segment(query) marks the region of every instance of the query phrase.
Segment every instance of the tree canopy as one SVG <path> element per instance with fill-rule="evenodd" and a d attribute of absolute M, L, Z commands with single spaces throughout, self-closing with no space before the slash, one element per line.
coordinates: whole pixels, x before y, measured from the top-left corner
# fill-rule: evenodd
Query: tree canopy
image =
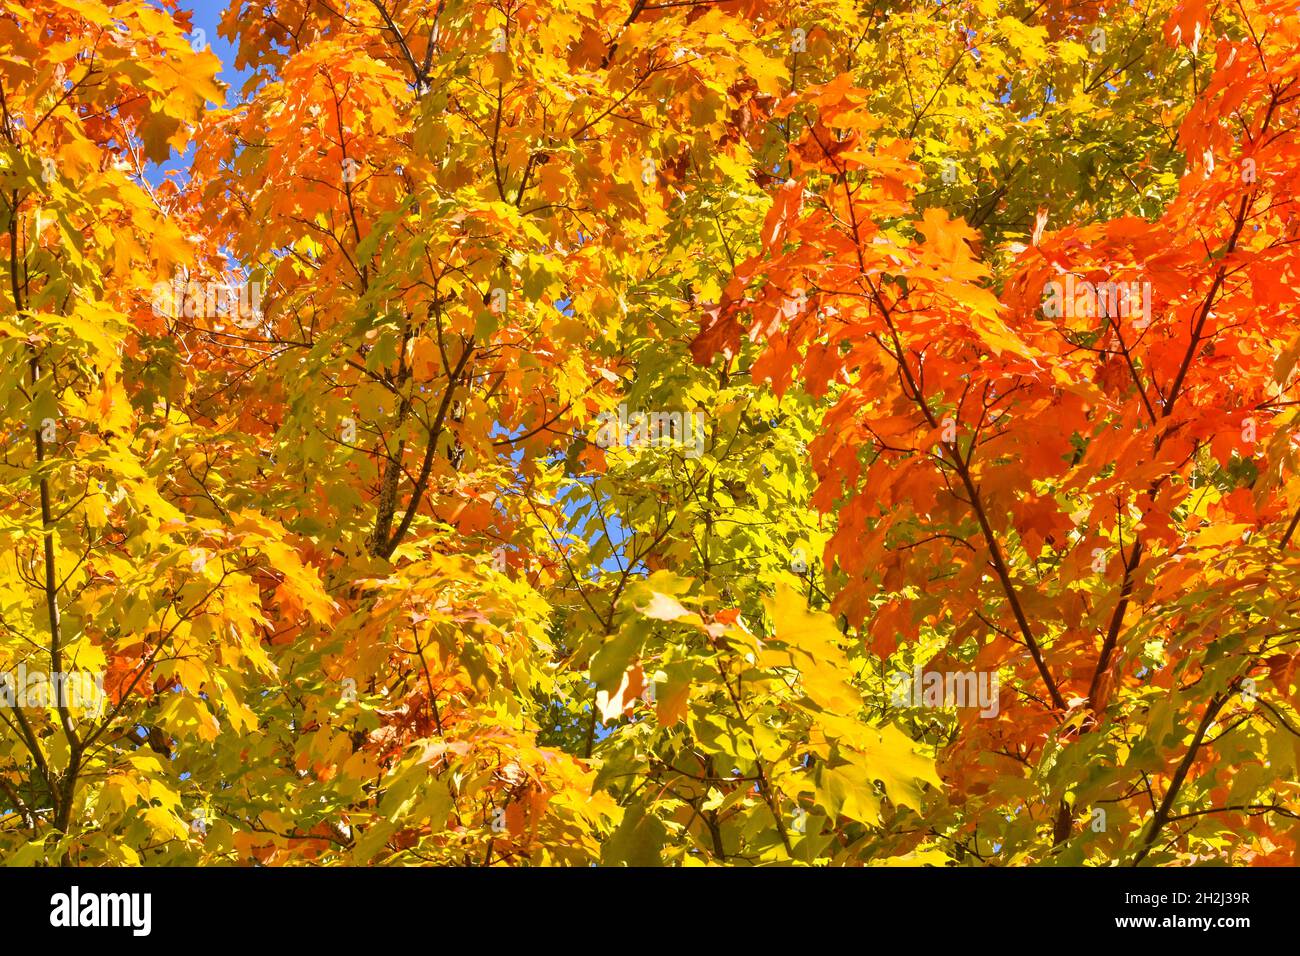
<path fill-rule="evenodd" d="M 1300 14 L 1292 0 L 944 0 L 338 0 L 233 0 L 219 22 L 235 56 L 223 65 L 180 0 L 0 0 L 0 674 L 0 858 L 18 864 L 764 865 L 1295 865 L 1300 837 L 1300 444 L 1296 365 L 1300 347 Z M 90 675 L 96 694 L 66 694 L 74 674 Z"/>

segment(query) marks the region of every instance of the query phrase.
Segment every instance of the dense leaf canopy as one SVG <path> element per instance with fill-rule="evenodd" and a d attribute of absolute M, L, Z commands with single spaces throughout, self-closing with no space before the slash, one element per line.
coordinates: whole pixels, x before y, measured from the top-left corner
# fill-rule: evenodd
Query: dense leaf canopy
<path fill-rule="evenodd" d="M 0 858 L 17 864 L 910 865 L 1297 863 L 1300 810 L 1300 475 L 1296 362 L 1300 348 L 1300 15 L 1293 0 L 949 0 L 338 0 L 234 0 L 221 17 L 235 83 L 178 0 L 0 0 L 0 667 L 15 698 L 0 708 Z M 100 693 L 73 702 L 51 682 L 91 674 Z M 965 676 L 979 703 L 952 695 Z"/>

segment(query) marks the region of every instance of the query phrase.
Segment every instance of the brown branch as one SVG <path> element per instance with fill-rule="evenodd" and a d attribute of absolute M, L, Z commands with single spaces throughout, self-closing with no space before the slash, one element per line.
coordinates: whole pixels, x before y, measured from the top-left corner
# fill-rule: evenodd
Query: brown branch
<path fill-rule="evenodd" d="M 1163 799 L 1155 814 L 1142 846 L 1134 858 L 1132 865 L 1136 867 L 1145 859 L 1164 827 L 1172 818 L 1171 809 L 1204 741 L 1205 736 L 1221 709 L 1228 699 L 1228 694 L 1216 694 L 1210 701 L 1195 732 L 1188 750 L 1177 768 Z"/>

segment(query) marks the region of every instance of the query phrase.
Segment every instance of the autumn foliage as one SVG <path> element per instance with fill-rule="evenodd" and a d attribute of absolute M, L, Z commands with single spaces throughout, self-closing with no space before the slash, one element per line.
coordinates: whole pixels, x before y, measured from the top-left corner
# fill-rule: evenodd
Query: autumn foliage
<path fill-rule="evenodd" d="M 18 699 L 0 705 L 0 859 L 15 864 L 758 865 L 1292 865 L 1300 861 L 1300 395 L 1300 15 L 1293 0 L 1125 3 L 550 0 L 234 0 L 221 16 L 233 85 L 179 0 L 0 0 L 0 441 L 0 668 Z M 899 677 L 970 675 L 992 691 L 979 707 L 900 691 Z M 89 704 L 33 692 L 30 675 L 93 674 L 103 692 Z"/>

